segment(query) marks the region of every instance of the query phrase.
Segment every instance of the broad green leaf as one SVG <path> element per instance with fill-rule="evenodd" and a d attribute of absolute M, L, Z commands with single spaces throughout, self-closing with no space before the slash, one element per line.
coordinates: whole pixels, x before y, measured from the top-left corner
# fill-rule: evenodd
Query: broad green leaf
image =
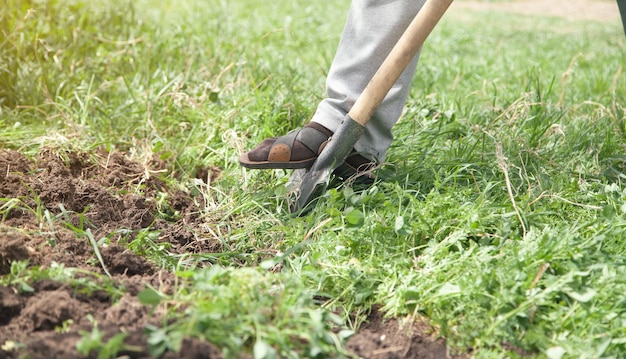
<path fill-rule="evenodd" d="M 275 349 L 263 340 L 257 340 L 254 345 L 253 350 L 253 354 L 255 359 L 272 359 L 277 358 L 277 354 Z"/>
<path fill-rule="evenodd" d="M 404 225 L 404 218 L 403 216 L 399 216 L 397 217 L 396 218 L 394 228 L 395 232 L 398 233 L 403 229 Z"/>
<path fill-rule="evenodd" d="M 138 293 L 138 298 L 141 303 L 145 305 L 158 305 L 160 302 L 162 298 L 160 294 L 153 289 L 151 288 L 146 288 Z"/>
<path fill-rule="evenodd" d="M 549 359 L 561 359 L 566 352 L 565 349 L 559 346 L 555 347 L 547 348 L 546 355 Z"/>
<path fill-rule="evenodd" d="M 597 293 L 594 289 L 590 288 L 588 288 L 583 292 L 569 291 L 565 292 L 573 299 L 579 302 L 584 303 L 588 302 L 594 298 L 594 297 Z"/>
<path fill-rule="evenodd" d="M 356 209 L 355 209 L 351 211 L 345 216 L 347 222 L 350 224 L 355 226 L 360 225 L 364 222 L 364 215 L 360 210 Z"/>
<path fill-rule="evenodd" d="M 437 294 L 438 296 L 442 296 L 460 293 L 460 286 L 448 283 L 446 283 L 438 290 Z"/>

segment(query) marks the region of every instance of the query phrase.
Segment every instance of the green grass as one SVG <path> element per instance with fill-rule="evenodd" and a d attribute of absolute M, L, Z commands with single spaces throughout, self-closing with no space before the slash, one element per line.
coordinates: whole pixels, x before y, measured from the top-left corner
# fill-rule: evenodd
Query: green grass
<path fill-rule="evenodd" d="M 257 1 L 30 1 L 4 0 L 0 17 L 0 145 L 32 155 L 44 146 L 92 151 L 99 147 L 128 151 L 130 157 L 141 162 L 155 154 L 168 163 L 167 183 L 174 188 L 194 188 L 193 171 L 200 166 L 220 166 L 222 175 L 210 188 L 196 187 L 209 205 L 204 216 L 219 227 L 225 253 L 170 258 L 145 234 L 145 242 L 127 245 L 182 277 L 179 289 L 155 302 L 169 309 L 168 324 L 151 330 L 155 351 L 179 348 L 181 335 L 205 337 L 235 356 L 242 348 L 261 357 L 342 356 L 341 337 L 330 329 L 342 321 L 355 330 L 372 304 L 380 304 L 392 316 L 417 315 L 428 318 L 455 352 L 472 346 L 476 358 L 514 356 L 510 345 L 540 357 L 559 358 L 619 357 L 626 349 L 626 261 L 625 114 L 626 84 L 624 76 L 625 41 L 620 22 L 569 21 L 539 16 L 504 17 L 494 12 L 473 12 L 467 17 L 451 10 L 424 48 L 404 118 L 394 130 L 396 137 L 376 184 L 365 191 L 344 187 L 329 190 L 309 216 L 293 219 L 282 196 L 289 171 L 248 171 L 237 166 L 236 155 L 262 140 L 306 123 L 323 94 L 325 80 L 349 2 Z M 28 288 L 27 268 L 3 278 L 1 282 Z M 16 204 L 7 198 L 0 210 Z"/>

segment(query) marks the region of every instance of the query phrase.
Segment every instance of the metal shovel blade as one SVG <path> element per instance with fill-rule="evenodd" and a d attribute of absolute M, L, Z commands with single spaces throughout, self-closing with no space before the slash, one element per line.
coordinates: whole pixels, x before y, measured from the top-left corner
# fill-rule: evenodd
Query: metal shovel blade
<path fill-rule="evenodd" d="M 352 119 L 349 115 L 346 115 L 343 120 L 337 131 L 332 137 L 312 166 L 303 176 L 294 198 L 289 205 L 291 213 L 296 213 L 300 215 L 307 213 L 310 209 L 309 203 L 320 195 L 328 182 L 332 171 L 342 163 L 349 155 L 357 141 L 365 131 L 365 127 Z"/>

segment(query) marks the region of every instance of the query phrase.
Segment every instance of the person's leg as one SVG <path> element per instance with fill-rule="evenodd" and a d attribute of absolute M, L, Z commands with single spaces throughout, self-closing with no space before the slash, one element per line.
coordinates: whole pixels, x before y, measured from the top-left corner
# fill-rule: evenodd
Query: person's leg
<path fill-rule="evenodd" d="M 339 126 L 341 120 L 349 110 L 374 74 L 424 3 L 424 0 L 379 1 L 373 0 L 354 0 L 351 5 L 344 31 L 327 79 L 327 98 L 320 103 L 312 119 L 334 132 Z M 368 123 L 364 134 L 355 146 L 355 150 L 381 163 L 392 140 L 391 129 L 400 117 L 408 95 L 418 59 L 419 53 L 407 67 Z"/>
<path fill-rule="evenodd" d="M 292 131 L 287 135 L 276 138 L 267 139 L 254 149 L 240 156 L 239 161 L 244 167 L 261 169 L 278 168 L 308 168 L 316 158 L 325 140 L 339 127 L 340 123 L 426 0 L 352 0 L 345 27 L 334 59 L 327 78 L 327 98 L 320 103 L 310 122 L 302 129 Z M 370 160 L 357 156 L 350 156 L 345 162 L 355 168 L 372 161 L 381 163 L 392 140 L 391 129 L 400 117 L 410 88 L 418 58 L 417 55 L 401 75 L 370 120 L 362 137 L 355 145 L 355 150 Z"/>

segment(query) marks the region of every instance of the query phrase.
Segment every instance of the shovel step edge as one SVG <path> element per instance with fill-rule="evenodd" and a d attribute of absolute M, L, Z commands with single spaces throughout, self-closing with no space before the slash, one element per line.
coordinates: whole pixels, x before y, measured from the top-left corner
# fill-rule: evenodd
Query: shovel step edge
<path fill-rule="evenodd" d="M 352 150 L 355 144 L 365 131 L 365 127 L 358 122 L 352 119 L 350 115 L 346 115 L 337 131 L 333 135 L 330 140 L 309 170 L 304 174 L 298 188 L 296 188 L 296 200 L 289 206 L 292 213 L 302 212 L 300 215 L 304 214 L 308 204 L 318 196 L 321 187 L 326 185 L 329 179 L 331 172 L 338 166 L 343 163 Z"/>

